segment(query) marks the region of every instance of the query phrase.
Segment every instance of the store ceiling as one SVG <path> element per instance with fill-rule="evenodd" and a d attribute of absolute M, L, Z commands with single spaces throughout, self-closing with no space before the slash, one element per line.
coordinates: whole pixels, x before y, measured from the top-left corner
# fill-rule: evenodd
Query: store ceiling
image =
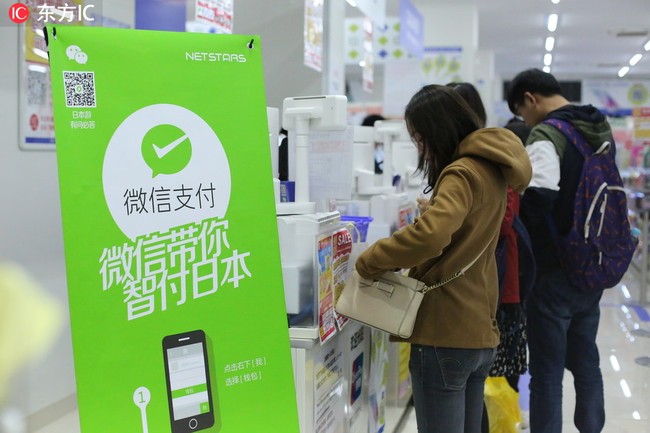
<path fill-rule="evenodd" d="M 492 50 L 495 54 L 496 73 L 507 79 L 526 68 L 543 66 L 544 42 L 549 33 L 546 27 L 546 19 L 549 13 L 559 13 L 558 27 L 555 33 L 556 40 L 551 71 L 556 77 L 562 79 L 605 78 L 617 79 L 619 69 L 628 63 L 635 53 L 645 53 L 640 62 L 630 70 L 626 78 L 650 79 L 650 52 L 643 51 L 643 46 L 650 38 L 650 0 L 561 0 L 556 6 L 549 0 L 412 0 L 413 4 L 434 4 L 449 5 L 474 4 L 478 6 L 479 29 L 479 50 Z M 390 9 L 399 4 L 399 0 L 388 0 Z"/>

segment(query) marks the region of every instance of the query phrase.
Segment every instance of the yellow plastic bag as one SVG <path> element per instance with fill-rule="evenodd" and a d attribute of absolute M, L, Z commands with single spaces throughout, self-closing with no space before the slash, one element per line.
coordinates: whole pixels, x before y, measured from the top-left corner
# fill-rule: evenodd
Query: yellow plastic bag
<path fill-rule="evenodd" d="M 517 392 L 512 389 L 504 377 L 487 377 L 485 384 L 485 389 L 484 394 L 488 415 L 490 433 L 516 433 L 519 431 L 518 427 L 521 421 L 521 413 L 519 405 L 519 397 Z"/>

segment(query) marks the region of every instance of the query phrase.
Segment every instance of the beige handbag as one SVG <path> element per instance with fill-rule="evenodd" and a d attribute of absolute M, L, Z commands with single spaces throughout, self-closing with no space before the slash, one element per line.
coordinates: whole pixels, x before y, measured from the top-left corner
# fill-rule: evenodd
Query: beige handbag
<path fill-rule="evenodd" d="M 386 272 L 373 281 L 362 278 L 357 271 L 353 270 L 335 305 L 336 312 L 364 324 L 403 338 L 408 338 L 412 334 L 418 310 L 421 304 L 424 294 L 461 276 L 474 264 L 483 253 L 485 248 L 472 262 L 451 276 L 431 286 L 426 286 L 422 281 L 393 272 Z"/>

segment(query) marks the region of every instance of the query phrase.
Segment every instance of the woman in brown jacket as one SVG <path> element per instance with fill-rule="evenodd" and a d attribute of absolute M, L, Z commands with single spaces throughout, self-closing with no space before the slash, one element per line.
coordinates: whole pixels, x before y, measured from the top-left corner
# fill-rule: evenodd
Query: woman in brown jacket
<path fill-rule="evenodd" d="M 405 109 L 405 120 L 410 134 L 419 151 L 418 168 L 423 171 L 433 192 L 428 208 L 414 223 L 371 245 L 357 260 L 356 268 L 362 278 L 374 279 L 385 271 L 400 268 L 411 268 L 409 275 L 429 285 L 445 280 L 478 257 L 465 274 L 426 294 L 420 308 L 412 336 L 406 340 L 411 343 L 410 373 L 412 378 L 414 402 L 419 433 L 478 433 L 481 429 L 484 382 L 495 356 L 495 349 L 499 343 L 496 315 L 498 288 L 495 249 L 501 223 L 505 211 L 507 186 L 522 192 L 531 178 L 531 167 L 527 154 L 513 133 L 503 128 L 480 128 L 480 122 L 473 111 L 456 91 L 444 86 L 428 85 L 414 95 Z"/>

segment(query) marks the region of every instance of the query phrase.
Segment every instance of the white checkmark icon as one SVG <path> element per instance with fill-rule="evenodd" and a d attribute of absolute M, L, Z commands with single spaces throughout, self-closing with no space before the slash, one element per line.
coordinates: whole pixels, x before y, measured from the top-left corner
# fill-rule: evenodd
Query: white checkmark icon
<path fill-rule="evenodd" d="M 153 147 L 158 157 L 158 158 L 162 158 L 181 144 L 187 137 L 187 135 L 183 135 L 183 136 L 165 146 L 161 147 L 153 143 Z"/>

